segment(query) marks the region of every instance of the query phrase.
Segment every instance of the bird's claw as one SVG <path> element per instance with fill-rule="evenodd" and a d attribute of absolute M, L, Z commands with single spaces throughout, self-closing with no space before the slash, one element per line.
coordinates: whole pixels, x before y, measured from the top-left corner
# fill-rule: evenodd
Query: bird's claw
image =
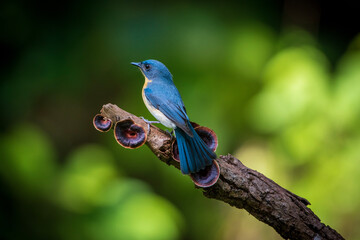
<path fill-rule="evenodd" d="M 172 142 L 173 138 L 174 140 L 174 134 L 173 136 L 174 130 L 169 131 L 167 128 L 166 131 L 170 136 Z"/>
<path fill-rule="evenodd" d="M 158 121 L 150 121 L 141 116 L 140 117 L 141 119 L 146 122 L 148 127 L 147 132 L 148 135 L 150 132 L 150 124 L 157 123 L 161 123 Z"/>

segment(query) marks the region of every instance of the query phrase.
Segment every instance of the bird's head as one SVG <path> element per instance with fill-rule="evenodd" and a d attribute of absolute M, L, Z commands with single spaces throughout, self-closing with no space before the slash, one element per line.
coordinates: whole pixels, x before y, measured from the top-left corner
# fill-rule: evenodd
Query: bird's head
<path fill-rule="evenodd" d="M 133 62 L 130 64 L 137 66 L 148 80 L 168 80 L 172 81 L 172 76 L 170 72 L 164 64 L 156 60 L 155 60 L 149 59 L 151 60 L 147 60 L 140 62 Z"/>

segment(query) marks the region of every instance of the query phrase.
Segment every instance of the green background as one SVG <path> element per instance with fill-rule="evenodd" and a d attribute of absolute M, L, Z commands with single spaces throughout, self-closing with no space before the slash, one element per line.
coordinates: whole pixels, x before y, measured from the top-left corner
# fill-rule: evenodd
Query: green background
<path fill-rule="evenodd" d="M 34 2 L 6 1 L 1 4 L 0 12 L 2 19 L 1 43 L 2 55 L 0 102 L 2 114 L 0 140 L 0 239 L 88 239 L 92 240 L 135 239 L 280 239 L 279 235 L 270 227 L 258 221 L 243 210 L 235 209 L 221 202 L 205 198 L 187 176 L 161 162 L 145 147 L 135 150 L 124 149 L 116 143 L 112 133 L 101 134 L 93 128 L 92 119 L 105 103 L 113 103 L 134 114 L 153 120 L 142 101 L 141 90 L 144 80 L 141 74 L 130 62 L 153 58 L 161 61 L 167 65 L 181 94 L 191 120 L 213 129 L 219 137 L 218 154 L 232 153 L 247 166 L 262 173 L 284 187 L 310 201 L 310 207 L 324 223 L 331 226 L 348 239 L 360 239 L 360 102 L 360 28 L 350 19 L 352 6 L 331 6 L 350 12 L 348 18 L 333 20 L 332 8 L 309 1 L 297 5 L 294 1 L 262 1 L 258 0 L 216 5 L 208 2 L 167 4 L 148 1 L 94 1 Z"/>

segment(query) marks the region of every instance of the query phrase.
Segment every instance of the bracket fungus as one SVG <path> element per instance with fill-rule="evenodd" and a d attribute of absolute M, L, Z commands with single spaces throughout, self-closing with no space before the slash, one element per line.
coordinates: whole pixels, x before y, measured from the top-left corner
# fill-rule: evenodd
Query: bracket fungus
<path fill-rule="evenodd" d="M 141 126 L 135 123 L 134 122 L 134 121 L 130 119 L 125 119 L 127 120 L 120 121 L 116 123 L 114 130 L 114 135 L 117 142 L 122 146 L 126 148 L 133 149 L 141 147 L 146 141 L 147 137 L 147 135 L 145 129 Z"/>
<path fill-rule="evenodd" d="M 206 167 L 206 168 L 195 173 L 191 173 L 190 176 L 195 185 L 203 188 L 210 187 L 216 183 L 220 175 L 220 168 L 217 162 L 214 160 L 212 165 Z"/>
<path fill-rule="evenodd" d="M 100 114 L 98 114 L 94 116 L 93 120 L 93 124 L 95 128 L 96 129 L 101 132 L 106 132 L 110 130 L 112 126 L 112 121 L 108 118 L 105 117 Z"/>
<path fill-rule="evenodd" d="M 172 142 L 172 149 L 171 154 L 172 152 L 172 157 L 175 161 L 180 162 L 179 153 L 179 151 L 176 139 Z"/>
<path fill-rule="evenodd" d="M 209 148 L 214 152 L 216 151 L 218 145 L 218 141 L 217 137 L 215 133 L 212 129 L 202 126 L 197 126 L 199 127 L 195 127 L 195 130 Z"/>

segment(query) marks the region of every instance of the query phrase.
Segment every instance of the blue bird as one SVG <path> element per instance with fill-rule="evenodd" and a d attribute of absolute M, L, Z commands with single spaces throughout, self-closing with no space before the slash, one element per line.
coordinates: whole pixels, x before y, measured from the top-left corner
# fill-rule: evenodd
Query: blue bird
<path fill-rule="evenodd" d="M 164 64 L 156 60 L 148 60 L 141 62 L 133 62 L 131 63 L 139 68 L 145 77 L 145 82 L 142 91 L 142 97 L 146 106 L 152 115 L 163 125 L 174 130 L 178 145 L 180 162 L 180 167 L 183 174 L 188 174 L 197 172 L 212 164 L 213 160 L 216 159 L 216 155 L 204 142 L 196 132 L 192 126 L 188 117 L 182 100 L 178 90 L 174 84 L 171 73 Z"/>

